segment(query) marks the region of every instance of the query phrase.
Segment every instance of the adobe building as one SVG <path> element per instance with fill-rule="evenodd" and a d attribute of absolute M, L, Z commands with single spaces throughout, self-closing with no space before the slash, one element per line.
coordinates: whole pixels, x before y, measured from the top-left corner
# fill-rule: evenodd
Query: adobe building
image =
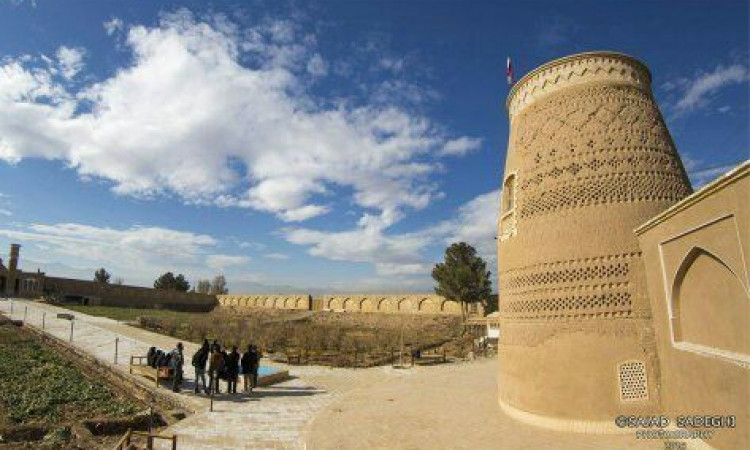
<path fill-rule="evenodd" d="M 0 258 L 0 296 L 15 297 L 35 297 L 41 295 L 44 282 L 44 273 L 38 270 L 37 272 L 24 272 L 19 269 L 20 248 L 20 244 L 11 244 L 10 249 L 7 268 L 4 264 L 2 258 Z"/>
<path fill-rule="evenodd" d="M 20 269 L 20 244 L 11 244 L 10 249 L 8 266 L 6 267 L 0 258 L 0 296 L 9 297 L 38 298 L 43 296 L 52 297 L 62 301 L 69 301 L 92 305 L 172 309 L 186 311 L 209 311 L 217 305 L 216 296 L 212 295 L 187 292 L 169 291 L 135 286 L 119 285 L 83 280 L 48 276 L 39 270 L 31 273 Z"/>
<path fill-rule="evenodd" d="M 700 238 L 713 239 L 732 250 L 734 269 L 722 272 L 715 253 L 689 249 L 685 240 L 674 254 L 672 277 L 685 278 L 686 267 L 698 267 L 678 291 L 693 307 L 665 309 L 664 294 L 658 295 L 663 278 L 656 242 L 686 225 L 681 215 L 705 202 L 695 214 L 709 224 L 733 214 L 746 239 L 748 202 L 740 202 L 739 185 L 719 194 L 719 187 L 691 195 L 690 183 L 651 91 L 651 75 L 645 65 L 630 56 L 609 52 L 590 52 L 557 59 L 532 71 L 517 82 L 507 98 L 510 132 L 501 199 L 501 213 L 498 225 L 498 247 L 501 336 L 499 343 L 499 404 L 508 415 L 528 423 L 564 431 L 603 433 L 620 431 L 613 421 L 618 416 L 682 411 L 694 414 L 737 414 L 737 422 L 744 416 L 743 431 L 724 433 L 710 442 L 720 448 L 736 448 L 737 441 L 747 444 L 747 413 L 729 393 L 706 400 L 711 393 L 728 389 L 748 401 L 748 303 L 745 259 L 735 259 L 743 250 L 741 232 L 704 234 Z M 730 292 L 724 282 L 702 283 L 713 270 L 725 277 L 737 275 L 738 280 Z M 703 319 L 719 304 L 727 306 L 722 313 L 711 313 L 717 322 L 711 329 Z M 735 317 L 729 332 L 717 331 L 721 320 Z M 709 379 L 721 384 L 704 385 L 693 398 L 690 390 Z M 693 367 L 706 372 L 707 379 L 689 373 Z M 680 310 L 684 322 L 665 319 Z M 675 336 L 689 336 L 694 341 L 679 343 Z M 704 348 L 713 348 L 721 341 L 721 352 Z"/>
<path fill-rule="evenodd" d="M 235 294 L 217 295 L 161 290 L 151 288 L 103 283 L 94 281 L 47 276 L 42 271 L 32 272 L 22 271 L 19 266 L 20 244 L 11 244 L 8 267 L 4 266 L 0 257 L 0 296 L 30 298 L 49 297 L 59 301 L 95 305 L 146 308 L 161 308 L 188 311 L 210 311 L 217 305 L 240 313 L 247 308 L 293 309 L 318 311 L 391 313 L 406 314 L 461 315 L 461 304 L 433 294 L 373 294 L 357 295 L 353 294 L 327 295 L 316 298 L 306 294 Z M 470 304 L 467 313 L 471 316 L 483 316 L 484 310 L 481 304 Z"/>
<path fill-rule="evenodd" d="M 750 163 L 746 162 L 640 226 L 635 231 L 642 249 L 660 363 L 661 405 L 663 412 L 672 417 L 689 414 L 714 414 L 736 417 L 736 429 L 719 429 L 708 443 L 716 448 L 729 449 L 750 448 L 750 297 L 750 283 L 748 261 L 750 254 Z"/>

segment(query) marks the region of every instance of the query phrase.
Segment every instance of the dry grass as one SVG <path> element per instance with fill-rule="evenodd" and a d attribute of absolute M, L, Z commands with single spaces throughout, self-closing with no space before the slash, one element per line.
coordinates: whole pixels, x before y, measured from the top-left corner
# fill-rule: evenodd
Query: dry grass
<path fill-rule="evenodd" d="M 211 313 L 174 316 L 140 316 L 139 321 L 140 327 L 188 341 L 200 342 L 205 338 L 211 340 L 216 339 L 224 345 L 244 348 L 251 342 L 264 348 L 279 351 L 294 349 L 308 355 L 308 363 L 343 366 L 379 364 L 389 360 L 391 350 L 401 348 L 402 343 L 411 348 L 427 349 L 446 344 L 451 355 L 462 356 L 470 344 L 461 339 L 461 318 L 448 316 L 408 315 L 386 315 L 374 313 L 348 313 L 265 310 L 234 311 L 220 308 Z"/>

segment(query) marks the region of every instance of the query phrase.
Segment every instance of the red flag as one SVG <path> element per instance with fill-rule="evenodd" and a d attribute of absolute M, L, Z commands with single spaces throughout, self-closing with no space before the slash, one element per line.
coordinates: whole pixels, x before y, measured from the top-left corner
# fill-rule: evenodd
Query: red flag
<path fill-rule="evenodd" d="M 507 60 L 507 69 L 506 73 L 507 77 L 507 81 L 509 86 L 513 84 L 513 71 L 510 57 L 508 57 Z"/>

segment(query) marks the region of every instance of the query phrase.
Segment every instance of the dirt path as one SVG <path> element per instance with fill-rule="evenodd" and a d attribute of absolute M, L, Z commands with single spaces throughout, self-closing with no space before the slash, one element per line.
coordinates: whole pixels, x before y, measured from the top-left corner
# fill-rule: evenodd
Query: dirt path
<path fill-rule="evenodd" d="M 222 396 L 216 399 L 214 412 L 209 412 L 209 402 L 205 397 L 192 394 L 192 371 L 186 367 L 186 389 L 180 394 L 163 391 L 189 403 L 197 413 L 171 427 L 166 432 L 179 434 L 179 449 L 276 448 L 297 449 L 473 449 L 602 449 L 663 448 L 663 443 L 636 441 L 632 436 L 596 436 L 553 432 L 521 424 L 503 415 L 497 404 L 496 363 L 493 359 L 477 362 L 400 370 L 387 367 L 360 369 L 279 366 L 289 370 L 294 379 L 258 391 L 252 395 Z M 176 339 L 129 326 L 111 319 L 72 312 L 76 316 L 73 345 L 119 371 L 126 372 L 129 355 L 143 355 L 151 345 L 171 350 Z M 53 318 L 57 312 L 70 312 L 56 306 L 16 300 L 13 318 L 22 318 L 28 306 L 28 325 L 40 327 L 42 315 L 46 313 L 45 331 L 63 340 L 69 340 L 70 321 Z M 121 340 L 118 364 L 113 364 L 114 341 L 117 336 Z M 185 353 L 190 356 L 198 346 L 187 343 Z M 0 301 L 0 310 L 8 312 L 9 302 Z"/>
<path fill-rule="evenodd" d="M 329 450 L 361 448 L 374 449 L 535 449 L 664 449 L 663 443 L 638 441 L 631 435 L 608 436 L 575 434 L 549 431 L 517 422 L 502 414 L 497 403 L 496 360 L 492 359 L 460 364 L 416 369 L 411 375 L 382 381 L 369 387 L 353 390 L 317 414 L 305 433 L 308 448 Z"/>

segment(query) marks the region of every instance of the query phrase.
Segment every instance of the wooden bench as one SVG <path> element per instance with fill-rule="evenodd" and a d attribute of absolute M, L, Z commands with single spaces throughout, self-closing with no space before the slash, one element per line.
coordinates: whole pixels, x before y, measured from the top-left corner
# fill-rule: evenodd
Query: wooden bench
<path fill-rule="evenodd" d="M 443 363 L 447 363 L 447 352 L 445 348 L 441 347 L 421 351 L 419 356 L 416 360 L 415 363 L 419 365 L 431 365 Z"/>
<path fill-rule="evenodd" d="M 160 379 L 164 379 L 168 380 L 172 378 L 172 369 L 168 367 L 162 367 L 154 368 L 147 364 L 147 356 L 130 356 L 129 373 L 132 374 L 138 374 L 147 378 L 155 380 L 154 381 L 157 388 Z"/>
<path fill-rule="evenodd" d="M 286 359 L 288 364 L 301 364 L 303 356 L 303 350 L 295 347 L 287 347 L 285 350 Z"/>

